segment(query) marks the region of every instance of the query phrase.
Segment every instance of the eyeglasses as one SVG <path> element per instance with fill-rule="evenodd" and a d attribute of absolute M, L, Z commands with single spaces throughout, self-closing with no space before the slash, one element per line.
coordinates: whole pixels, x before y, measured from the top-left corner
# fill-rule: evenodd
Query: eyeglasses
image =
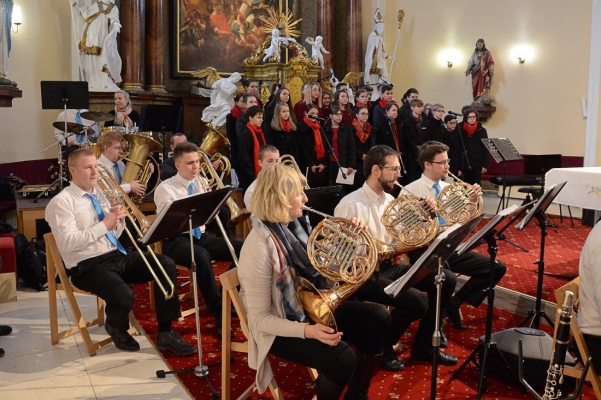
<path fill-rule="evenodd" d="M 358 115 L 363 116 L 369 116 L 369 113 L 367 112 L 361 112 L 359 113 L 358 114 Z"/>
<path fill-rule="evenodd" d="M 467 119 L 476 119 L 476 116 L 468 116 Z"/>
<path fill-rule="evenodd" d="M 428 161 L 431 163 L 437 164 L 442 166 L 446 165 L 450 165 L 450 159 L 446 159 L 448 160 L 436 161 Z"/>
<path fill-rule="evenodd" d="M 340 116 L 344 115 L 340 112 L 333 114 L 335 116 Z"/>
<path fill-rule="evenodd" d="M 438 110 L 434 110 L 434 112 L 440 112 L 444 113 L 446 111 L 443 109 L 436 109 Z"/>
<path fill-rule="evenodd" d="M 396 173 L 400 173 L 401 172 L 401 168 L 400 166 L 394 167 L 382 166 L 378 166 L 383 169 L 387 169 L 392 171 Z"/>

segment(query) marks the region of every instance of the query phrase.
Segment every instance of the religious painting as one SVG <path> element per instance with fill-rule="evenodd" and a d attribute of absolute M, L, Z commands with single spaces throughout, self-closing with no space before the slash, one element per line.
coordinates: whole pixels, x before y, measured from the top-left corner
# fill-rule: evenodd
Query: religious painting
<path fill-rule="evenodd" d="M 242 72 L 243 61 L 260 46 L 270 34 L 261 18 L 268 18 L 268 8 L 272 7 L 277 11 L 287 11 L 289 1 L 277 0 L 175 0 L 174 25 L 175 29 L 174 58 L 174 77 L 191 77 L 190 73 L 204 68 L 213 67 L 222 75 L 228 75 L 234 72 Z"/>

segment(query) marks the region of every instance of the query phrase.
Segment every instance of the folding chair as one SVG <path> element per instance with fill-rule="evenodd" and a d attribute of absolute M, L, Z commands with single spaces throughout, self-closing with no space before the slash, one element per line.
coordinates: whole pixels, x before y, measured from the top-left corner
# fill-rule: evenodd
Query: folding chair
<path fill-rule="evenodd" d="M 47 270 L 51 336 L 51 344 L 56 344 L 62 339 L 78 332 L 81 334 L 83 340 L 89 356 L 94 356 L 97 350 L 113 341 L 111 337 L 95 343 L 92 340 L 88 331 L 88 327 L 96 325 L 101 326 L 104 324 L 104 304 L 102 299 L 97 296 L 97 318 L 91 321 L 86 322 L 83 317 L 75 297 L 75 293 L 84 294 L 94 296 L 93 294 L 76 288 L 70 281 L 67 275 L 64 265 L 57 248 L 55 239 L 52 233 L 45 233 L 44 238 L 46 246 Z M 77 326 L 58 333 L 57 296 L 56 290 L 62 290 L 66 294 L 75 322 Z M 131 311 L 129 317 L 132 328 L 129 329 L 128 333 L 139 335 L 142 331 Z M 56 272 L 61 282 L 56 284 Z"/>
<path fill-rule="evenodd" d="M 188 292 L 179 294 L 179 301 L 182 302 L 194 298 L 194 286 L 191 281 L 188 284 L 189 289 Z M 154 297 L 154 282 L 149 282 L 149 296 L 150 310 L 155 312 L 156 308 Z M 182 315 L 179 320 L 182 321 L 186 317 L 195 313 L 194 308 L 182 311 Z M 188 272 L 191 280 L 192 276 L 190 269 L 184 266 L 176 264 L 176 269 L 181 271 Z M 162 254 L 162 242 L 158 242 L 154 244 L 154 251 L 158 254 Z M 205 305 L 199 306 L 199 311 L 206 309 Z"/>
<path fill-rule="evenodd" d="M 231 305 L 233 303 L 239 318 L 241 327 L 246 337 L 249 337 L 248 322 L 246 312 L 237 288 L 239 281 L 237 273 L 237 267 L 220 275 L 219 278 L 223 288 L 223 297 L 222 301 L 223 313 L 222 326 L 223 332 L 229 332 L 231 327 Z M 248 341 L 242 342 L 232 342 L 230 335 L 223 335 L 222 342 L 222 369 L 221 373 L 222 385 L 221 394 L 223 400 L 230 399 L 230 357 L 232 351 L 246 353 L 248 353 Z M 274 377 L 268 387 L 274 399 L 283 399 L 283 396 Z M 254 382 L 241 395 L 238 400 L 246 399 L 257 388 Z M 318 374 L 316 370 L 308 368 L 310 376 L 314 382 L 317 378 Z"/>
<path fill-rule="evenodd" d="M 590 355 L 581 330 L 580 329 L 576 315 L 573 315 L 571 319 L 570 328 L 578 349 L 580 353 L 582 360 L 587 360 Z M 580 277 L 577 278 L 563 286 L 555 290 L 555 295 L 560 308 L 566 291 L 571 291 L 574 295 L 574 305 L 578 300 L 578 294 Z M 601 400 L 601 378 L 591 363 L 587 374 L 584 380 L 591 382 L 594 391 L 597 398 Z M 573 366 L 564 365 L 564 375 L 580 379 L 583 371 L 583 363 Z M 554 342 L 559 324 L 559 312 L 556 317 L 555 325 Z"/>

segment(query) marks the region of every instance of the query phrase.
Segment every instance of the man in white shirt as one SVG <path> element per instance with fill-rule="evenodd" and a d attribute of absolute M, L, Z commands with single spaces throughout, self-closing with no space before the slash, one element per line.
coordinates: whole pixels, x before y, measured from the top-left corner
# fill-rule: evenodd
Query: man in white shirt
<path fill-rule="evenodd" d="M 393 306 L 391 331 L 385 346 L 381 364 L 382 368 L 393 371 L 398 371 L 404 368 L 404 364 L 395 356 L 392 346 L 397 342 L 413 321 L 421 318 L 410 357 L 416 360 L 431 362 L 433 353 L 431 339 L 434 332 L 436 317 L 436 288 L 434 284 L 435 272 L 394 299 L 383 292 L 383 288 L 407 272 L 409 266 L 395 265 L 389 260 L 380 264 L 379 282 L 372 280 L 364 285 L 357 293 L 358 298 Z M 349 194 L 340 201 L 334 212 L 335 217 L 349 218 L 354 217 L 365 222 L 374 238 L 385 243 L 393 243 L 394 239 L 387 232 L 380 220 L 385 208 L 395 199 L 386 192 L 394 189 L 394 183 L 400 176 L 401 171 L 399 154 L 388 146 L 378 145 L 369 150 L 364 161 L 364 172 L 366 179 L 363 187 Z M 456 275 L 445 271 L 445 280 L 442 287 L 441 308 L 444 309 L 454 290 L 456 282 Z M 454 355 L 437 350 L 437 362 L 443 365 L 454 365 L 459 361 Z M 426 203 L 433 204 L 432 198 L 425 198 Z M 427 297 L 423 291 L 429 292 Z"/>
<path fill-rule="evenodd" d="M 120 156 L 123 152 L 122 147 L 123 136 L 119 133 L 115 132 L 108 132 L 102 136 L 102 155 L 99 157 L 98 162 L 106 167 L 108 172 L 115 181 L 119 183 L 121 187 L 126 194 L 132 193 L 142 197 L 145 195 L 146 190 L 146 186 L 136 180 L 129 183 L 122 183 L 122 180 L 125 168 L 125 164 L 119 160 Z"/>
<path fill-rule="evenodd" d="M 96 139 L 98 136 L 98 126 L 95 121 L 85 119 L 81 117 L 81 114 L 87 112 L 87 109 L 67 109 L 66 111 L 62 111 L 57 117 L 57 122 L 70 122 L 80 124 L 91 128 L 88 132 L 88 143 L 90 139 Z M 55 140 L 61 143 L 62 147 L 65 145 L 65 136 L 69 136 L 67 139 L 67 146 L 82 146 L 86 144 L 86 138 L 85 131 L 80 134 L 74 134 L 69 137 L 70 133 L 65 133 L 62 129 L 55 128 L 54 135 Z"/>
<path fill-rule="evenodd" d="M 579 310 L 577 318 L 591 357 L 595 373 L 599 374 L 601 370 L 601 290 L 599 289 L 601 286 L 601 223 L 597 223 L 589 235 L 585 243 L 581 253 L 579 268 L 580 281 L 579 292 Z"/>
<path fill-rule="evenodd" d="M 149 282 L 154 278 L 139 253 L 127 253 L 117 240 L 123 230 L 123 220 L 127 214 L 121 205 L 111 206 L 103 194 L 96 189 L 98 174 L 98 162 L 93 153 L 84 149 L 73 151 L 68 161 L 69 169 L 72 176 L 72 183 L 50 201 L 45 211 L 45 219 L 49 224 L 66 267 L 70 270 L 72 283 L 80 289 L 88 291 L 102 298 L 106 303 L 105 309 L 107 316 L 105 327 L 108 334 L 112 337 L 116 347 L 126 351 L 136 351 L 140 348 L 138 343 L 127 331 L 129 327 L 129 316 L 134 300 L 134 293 L 128 284 Z M 155 297 L 158 326 L 157 345 L 158 349 L 168 349 L 179 355 L 187 355 L 196 353 L 196 348 L 184 342 L 176 331 L 171 330 L 172 320 L 180 318 L 181 314 L 176 286 L 173 297 L 166 299 L 155 281 Z M 151 266 L 165 288 L 169 288 L 170 283 L 176 283 L 176 273 L 174 261 L 165 256 L 157 255 L 159 261 L 169 277 L 169 283 L 155 262 L 151 262 Z"/>
<path fill-rule="evenodd" d="M 205 233 L 205 226 L 193 228 L 194 242 L 194 257 L 197 267 L 197 282 L 209 311 L 215 316 L 217 333 L 221 336 L 221 295 L 216 285 L 214 274 L 212 267 L 211 260 L 226 261 L 232 261 L 232 257 L 224 238 L 211 236 Z M 162 182 L 157 188 L 154 194 L 154 198 L 158 214 L 168 204 L 176 200 L 187 197 L 191 194 L 204 193 L 206 181 L 198 176 L 200 169 L 200 161 L 198 153 L 198 146 L 189 142 L 182 142 L 175 147 L 173 156 L 178 173 L 173 177 Z M 172 258 L 177 265 L 191 266 L 189 234 L 182 234 L 164 241 L 162 252 Z M 241 240 L 229 239 L 238 257 L 242 246 Z"/>
<path fill-rule="evenodd" d="M 465 253 L 460 256 L 451 256 L 447 262 L 451 271 L 471 277 L 449 302 L 446 311 L 453 327 L 460 330 L 466 330 L 467 326 L 460 319 L 459 308 L 462 303 L 466 302 L 474 307 L 478 307 L 487 296 L 490 279 L 490 257 L 472 251 Z M 448 185 L 444 180 L 448 175 L 450 164 L 448 153 L 449 148 L 445 144 L 435 141 L 429 141 L 420 146 L 418 152 L 418 161 L 423 171 L 421 178 L 406 186 L 400 195 L 403 195 L 408 192 L 419 197 L 432 196 L 436 198 L 441 191 Z M 506 272 L 506 267 L 501 261 L 495 260 L 495 285 L 499 282 Z M 409 253 L 410 259 L 413 263 L 426 249 Z M 481 196 L 481 187 L 476 183 L 472 187 L 477 196 Z M 439 217 L 441 224 L 447 223 Z"/>

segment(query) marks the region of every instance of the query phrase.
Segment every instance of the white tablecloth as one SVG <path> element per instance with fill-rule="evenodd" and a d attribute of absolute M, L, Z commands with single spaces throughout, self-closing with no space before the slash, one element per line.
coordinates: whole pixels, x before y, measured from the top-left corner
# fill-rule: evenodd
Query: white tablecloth
<path fill-rule="evenodd" d="M 579 168 L 560 168 L 552 169 L 545 174 L 545 190 L 554 184 L 567 181 L 566 185 L 554 200 L 555 203 L 595 210 L 601 210 L 601 167 L 583 167 Z"/>

